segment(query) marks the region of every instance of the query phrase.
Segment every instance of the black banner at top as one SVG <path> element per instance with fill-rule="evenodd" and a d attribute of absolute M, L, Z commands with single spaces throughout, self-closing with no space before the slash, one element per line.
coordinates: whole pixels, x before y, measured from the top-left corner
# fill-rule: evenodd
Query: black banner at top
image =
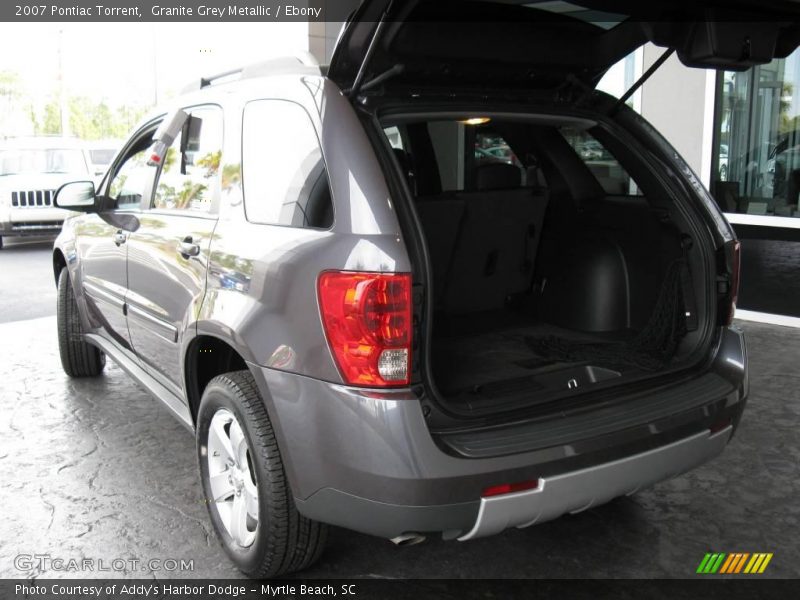
<path fill-rule="evenodd" d="M 358 3 L 353 1 L 309 0 L 286 1 L 282 0 L 234 0 L 230 2 L 207 0 L 11 0 L 0 3 L 0 21 L 51 22 L 205 22 L 262 22 L 323 21 L 340 22 L 346 20 Z"/>
<path fill-rule="evenodd" d="M 726 4 L 729 0 L 651 0 L 636 2 L 621 0 L 573 0 L 569 3 L 555 3 L 544 0 L 390 0 L 369 0 L 375 5 L 373 13 L 376 19 L 388 6 L 389 14 L 384 16 L 385 20 L 468 21 L 492 21 L 515 22 L 519 20 L 582 20 L 606 27 L 625 21 L 651 22 L 752 21 L 778 21 L 784 26 L 796 25 L 800 17 L 800 3 L 793 0 L 772 0 L 766 9 L 756 0 L 743 0 L 734 4 Z M 0 20 L 15 22 L 231 22 L 344 22 L 351 16 L 363 0 L 3 0 L 0 4 Z M 425 8 L 416 12 L 416 4 Z"/>

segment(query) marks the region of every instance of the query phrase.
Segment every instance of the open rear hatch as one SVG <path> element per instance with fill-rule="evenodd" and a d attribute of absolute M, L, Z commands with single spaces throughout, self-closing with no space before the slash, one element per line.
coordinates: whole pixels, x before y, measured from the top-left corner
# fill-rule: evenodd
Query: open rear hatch
<path fill-rule="evenodd" d="M 443 88 L 473 86 L 479 88 L 555 88 L 574 81 L 593 88 L 610 66 L 647 41 L 675 50 L 684 65 L 742 70 L 790 54 L 800 42 L 799 3 L 795 0 L 702 0 L 692 1 L 578 0 L 571 2 L 516 0 L 482 1 L 433 0 L 364 0 L 346 25 L 334 51 L 328 75 L 345 90 L 370 88 L 380 83 L 387 87 L 421 86 Z"/>
<path fill-rule="evenodd" d="M 416 259 L 418 279 L 428 281 L 422 328 L 426 333 L 421 350 L 427 379 L 451 408 L 474 416 L 556 405 L 564 398 L 657 376 L 696 364 L 705 355 L 715 327 L 714 284 L 714 242 L 688 201 L 676 201 L 677 194 L 656 176 L 644 150 L 629 143 L 624 130 L 551 107 L 548 112 L 457 114 L 440 111 L 383 114 L 382 121 L 408 188 L 418 225 L 410 225 L 425 241 L 425 259 Z"/>
<path fill-rule="evenodd" d="M 607 121 L 594 120 L 588 107 L 571 115 L 569 102 L 542 114 L 491 113 L 508 93 L 533 91 L 535 97 L 559 98 L 569 88 L 584 96 L 613 64 L 649 40 L 674 52 L 686 65 L 740 70 L 790 54 L 800 41 L 796 2 L 636 2 L 580 0 L 576 3 L 516 1 L 367 0 L 357 9 L 337 44 L 328 74 L 348 95 L 384 96 L 379 115 L 414 206 L 415 237 L 425 238 L 427 279 L 422 376 L 449 414 L 483 417 L 522 408 L 563 413 L 569 402 L 588 389 L 604 393 L 623 382 L 636 383 L 698 363 L 706 354 L 713 328 L 723 322 L 714 303 L 715 241 L 699 230 L 687 202 L 682 205 L 633 146 Z M 420 113 L 418 95 L 432 99 Z M 480 107 L 467 113 L 464 102 Z"/>

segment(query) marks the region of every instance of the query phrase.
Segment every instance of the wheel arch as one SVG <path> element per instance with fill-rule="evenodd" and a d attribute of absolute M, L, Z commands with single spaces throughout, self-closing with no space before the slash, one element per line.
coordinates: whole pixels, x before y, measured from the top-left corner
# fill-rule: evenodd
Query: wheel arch
<path fill-rule="evenodd" d="M 53 254 L 52 261 L 54 273 L 54 280 L 56 285 L 58 285 L 59 276 L 62 270 L 67 267 L 67 262 L 65 257 L 63 253 L 60 248 L 55 248 Z"/>
<path fill-rule="evenodd" d="M 214 377 L 228 372 L 248 369 L 246 358 L 234 345 L 222 338 L 212 334 L 204 333 L 198 333 L 187 345 L 184 355 L 184 383 L 187 402 L 190 410 L 193 422 L 196 425 L 198 411 L 204 390 L 208 384 Z"/>

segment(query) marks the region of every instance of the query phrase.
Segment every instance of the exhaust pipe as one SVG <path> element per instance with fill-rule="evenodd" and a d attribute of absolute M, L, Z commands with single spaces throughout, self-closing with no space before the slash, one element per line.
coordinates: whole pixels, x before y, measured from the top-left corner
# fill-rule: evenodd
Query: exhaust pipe
<path fill-rule="evenodd" d="M 413 532 L 408 532 L 395 537 L 390 539 L 391 542 L 397 546 L 409 546 L 418 544 L 423 542 L 426 540 L 426 536 L 419 533 Z"/>

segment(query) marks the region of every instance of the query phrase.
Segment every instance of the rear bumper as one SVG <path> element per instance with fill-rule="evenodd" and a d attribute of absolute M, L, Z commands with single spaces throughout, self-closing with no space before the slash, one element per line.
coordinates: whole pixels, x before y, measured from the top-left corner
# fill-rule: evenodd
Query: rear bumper
<path fill-rule="evenodd" d="M 635 425 L 626 422 L 616 431 L 586 439 L 555 443 L 497 456 L 467 457 L 456 453 L 428 430 L 418 399 L 411 390 L 373 391 L 348 387 L 249 364 L 260 388 L 274 426 L 298 510 L 309 518 L 387 538 L 410 532 L 441 532 L 445 538 L 470 539 L 548 520 L 567 512 L 580 511 L 692 469 L 722 452 L 741 416 L 746 392 L 746 370 L 743 338 L 734 330 L 726 330 L 713 365 L 690 384 L 676 386 L 695 401 L 682 403 L 681 414 L 658 420 L 645 415 L 646 420 Z M 538 479 L 538 489 L 489 499 L 480 498 L 482 490 L 489 486 Z M 711 435 L 711 427 L 729 420 L 730 425 Z M 661 401 L 661 392 L 653 392 L 654 398 L 641 397 L 641 402 Z M 533 434 L 550 440 L 541 429 Z M 520 429 L 522 437 L 531 435 Z"/>
<path fill-rule="evenodd" d="M 0 236 L 5 237 L 15 237 L 44 236 L 57 235 L 61 230 L 63 222 L 35 222 L 37 223 L 11 224 L 5 224 L 5 227 L 0 225 Z"/>
<path fill-rule="evenodd" d="M 491 535 L 512 527 L 522 528 L 553 519 L 565 513 L 576 513 L 604 503 L 616 497 L 633 494 L 640 489 L 673 477 L 702 464 L 721 453 L 731 437 L 733 427 L 729 426 L 713 435 L 709 430 L 649 451 L 592 467 L 547 478 L 540 478 L 537 489 L 481 499 L 479 511 L 472 529 L 457 539 L 466 540 Z"/>
<path fill-rule="evenodd" d="M 46 207 L 16 208 L 6 208 L 0 207 L 0 236 L 6 237 L 31 236 L 57 234 L 61 229 L 64 220 L 73 213 L 62 209 Z"/>

